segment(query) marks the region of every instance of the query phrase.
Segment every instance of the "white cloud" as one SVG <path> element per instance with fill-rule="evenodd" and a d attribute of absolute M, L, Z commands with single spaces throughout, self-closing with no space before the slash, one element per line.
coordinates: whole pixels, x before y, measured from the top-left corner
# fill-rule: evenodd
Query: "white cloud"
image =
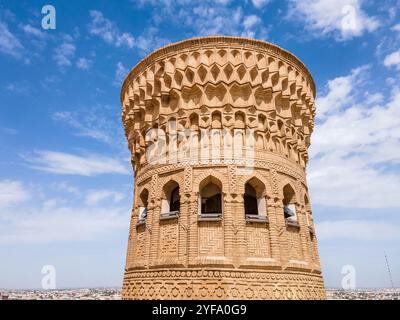
<path fill-rule="evenodd" d="M 250 29 L 259 24 L 260 22 L 261 24 L 261 20 L 258 16 L 254 15 L 248 15 L 250 16 L 246 16 L 243 21 L 243 25 L 245 28 L 246 29 Z"/>
<path fill-rule="evenodd" d="M 310 150 L 311 161 L 308 170 L 308 181 L 313 197 L 314 203 L 330 206 L 368 208 L 399 208 L 398 193 L 400 189 L 400 177 L 396 168 L 400 163 L 400 91 L 395 87 L 391 96 L 381 105 L 383 98 L 379 97 L 376 104 L 364 93 L 366 91 L 360 78 L 364 75 L 353 71 L 349 75 L 332 80 L 330 83 L 340 83 L 345 79 L 351 79 L 350 83 L 346 85 L 341 95 L 334 94 L 337 86 L 331 86 L 326 96 L 321 98 L 326 103 L 325 110 L 328 106 L 334 110 L 327 118 L 324 114 L 319 117 L 313 134 Z M 317 100 L 317 117 L 319 110 L 320 104 Z"/>
<path fill-rule="evenodd" d="M 23 80 L 24 81 L 21 81 L 9 83 L 5 86 L 5 90 L 13 94 L 24 94 L 28 93 L 32 91 L 32 89 L 30 85 L 27 81 Z"/>
<path fill-rule="evenodd" d="M 230 1 L 198 0 L 184 0 L 172 1 L 166 0 L 162 1 L 146 0 L 140 0 L 141 5 L 147 4 L 153 7 L 153 21 L 159 23 L 164 21 L 171 22 L 179 26 L 183 26 L 189 30 L 189 36 L 227 35 L 266 38 L 268 29 L 263 24 L 260 18 L 255 15 L 244 16 L 241 5 L 236 6 L 232 5 Z M 256 4 L 262 4 L 259 0 Z"/>
<path fill-rule="evenodd" d="M 45 200 L 41 208 L 36 209 L 26 208 L 19 208 L 18 211 L 9 211 L 0 213 L 0 244 L 37 244 L 61 242 L 92 241 L 103 239 L 116 231 L 127 232 L 129 224 L 129 208 L 119 207 L 90 207 L 86 206 L 76 207 L 64 206 L 54 199 Z"/>
<path fill-rule="evenodd" d="M 25 34 L 26 34 L 29 36 L 33 36 L 39 39 L 44 39 L 46 36 L 46 34 L 42 31 L 39 29 L 34 27 L 29 24 L 25 25 L 24 25 L 21 27 Z"/>
<path fill-rule="evenodd" d="M 64 181 L 60 181 L 62 182 L 57 182 L 52 184 L 52 188 L 55 190 L 68 192 L 69 193 L 79 197 L 81 194 L 81 192 L 79 188 L 75 186 L 71 185 L 68 182 Z"/>
<path fill-rule="evenodd" d="M 378 28 L 380 23 L 377 18 L 368 16 L 366 12 L 362 8 L 363 0 L 289 0 L 289 18 L 293 18 L 304 23 L 305 28 L 314 32 L 316 36 L 325 36 L 332 35 L 338 40 L 346 40 L 355 37 L 360 36 L 366 32 L 371 32 Z"/>
<path fill-rule="evenodd" d="M 76 63 L 77 68 L 81 69 L 82 70 L 88 70 L 90 67 L 92 63 L 92 60 L 85 58 L 79 58 Z"/>
<path fill-rule="evenodd" d="M 90 34 L 97 36 L 104 40 L 107 43 L 114 46 L 119 47 L 125 46 L 129 48 L 133 48 L 135 44 L 135 39 L 130 33 L 126 32 L 121 32 L 115 25 L 115 24 L 108 19 L 104 17 L 103 13 L 95 10 L 90 10 L 91 21 L 88 27 Z"/>
<path fill-rule="evenodd" d="M 396 31 L 400 31 L 400 23 L 399 23 L 395 25 L 390 29 Z"/>
<path fill-rule="evenodd" d="M 19 131 L 13 128 L 4 127 L 0 127 L 0 132 L 7 135 L 16 135 L 20 132 Z"/>
<path fill-rule="evenodd" d="M 271 1 L 269 0 L 252 0 L 253 5 L 257 8 L 258 8 L 258 9 L 263 7 L 269 3 Z"/>
<path fill-rule="evenodd" d="M 168 40 L 163 38 L 158 35 L 158 29 L 154 27 L 148 27 L 144 32 L 144 33 L 137 37 L 136 42 L 136 46 L 141 54 L 144 55 L 149 53 L 152 51 L 169 43 L 169 41 Z"/>
<path fill-rule="evenodd" d="M 392 66 L 396 67 L 397 70 L 400 70 L 400 50 L 398 50 L 386 56 L 384 60 L 384 64 L 386 67 L 390 67 Z"/>
<path fill-rule="evenodd" d="M 11 206 L 24 201 L 30 198 L 30 193 L 23 187 L 22 183 L 18 181 L 4 180 L 0 180 L 0 208 L 4 208 L 10 206 Z"/>
<path fill-rule="evenodd" d="M 16 36 L 13 35 L 8 28 L 7 24 L 4 23 L 0 21 L 0 52 L 4 53 L 13 57 L 19 59 L 23 57 L 24 48 L 23 46 Z"/>
<path fill-rule="evenodd" d="M 342 239 L 351 240 L 364 240 L 368 241 L 375 240 L 393 240 L 400 239 L 400 225 L 382 221 L 356 220 L 339 220 L 335 221 L 325 221 L 321 222 L 316 225 L 319 240 L 338 240 Z"/>
<path fill-rule="evenodd" d="M 97 105 L 93 106 L 87 106 L 74 108 L 74 111 L 58 111 L 52 114 L 53 120 L 64 123 L 73 128 L 74 129 L 73 134 L 77 136 L 88 137 L 107 144 L 114 148 L 120 149 L 123 153 L 127 152 L 125 137 L 119 114 L 119 107 L 111 105 Z"/>
<path fill-rule="evenodd" d="M 267 32 L 266 28 L 262 27 L 262 20 L 256 15 L 250 15 L 244 17 L 243 22 L 244 31 L 242 32 L 241 36 L 252 38 L 255 38 L 257 32 L 264 37 L 266 37 Z"/>
<path fill-rule="evenodd" d="M 96 205 L 100 202 L 106 199 L 110 199 L 114 202 L 118 202 L 124 199 L 125 195 L 121 192 L 114 191 L 110 190 L 92 190 L 87 193 L 87 194 L 85 198 L 85 201 L 87 205 Z"/>
<path fill-rule="evenodd" d="M 72 64 L 72 60 L 75 54 L 76 49 L 75 45 L 71 42 L 64 40 L 64 42 L 59 46 L 54 49 L 53 59 L 54 59 L 57 64 L 58 65 L 63 67 L 64 66 L 71 66 Z"/>
<path fill-rule="evenodd" d="M 118 62 L 117 64 L 117 68 L 116 68 L 114 84 L 117 86 L 121 86 L 122 82 L 126 76 L 129 71 L 122 63 L 123 62 Z"/>
<path fill-rule="evenodd" d="M 326 115 L 337 111 L 347 106 L 354 101 L 353 93 L 352 90 L 354 86 L 358 84 L 364 80 L 364 75 L 370 67 L 368 66 L 361 66 L 363 67 L 356 68 L 351 71 L 350 75 L 335 78 L 335 79 L 328 81 L 327 85 L 328 93 L 324 96 L 317 99 L 318 112 L 318 116 L 322 117 Z"/>
<path fill-rule="evenodd" d="M 366 92 L 365 95 L 365 99 L 366 105 L 370 105 L 379 103 L 383 101 L 384 99 L 384 98 L 383 94 L 379 93 L 375 93 L 371 94 L 368 92 Z"/>
<path fill-rule="evenodd" d="M 38 170 L 56 174 L 91 176 L 102 174 L 129 174 L 129 171 L 125 164 L 116 159 L 95 154 L 78 155 L 60 152 L 48 151 L 38 151 L 28 157 L 25 157 L 27 162 L 29 163 L 31 167 Z"/>

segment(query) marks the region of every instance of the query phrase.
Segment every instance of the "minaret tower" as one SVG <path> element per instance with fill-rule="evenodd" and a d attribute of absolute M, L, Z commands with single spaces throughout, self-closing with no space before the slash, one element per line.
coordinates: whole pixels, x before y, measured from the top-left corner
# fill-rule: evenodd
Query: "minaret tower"
<path fill-rule="evenodd" d="M 291 53 L 273 44 L 258 40 L 235 37 L 214 36 L 186 40 L 160 48 L 143 59 L 127 75 L 121 90 L 122 116 L 134 171 L 134 194 L 123 287 L 123 299 L 325 299 L 325 294 L 305 172 L 308 159 L 308 149 L 315 116 L 315 85 L 311 74 L 302 62 Z"/>

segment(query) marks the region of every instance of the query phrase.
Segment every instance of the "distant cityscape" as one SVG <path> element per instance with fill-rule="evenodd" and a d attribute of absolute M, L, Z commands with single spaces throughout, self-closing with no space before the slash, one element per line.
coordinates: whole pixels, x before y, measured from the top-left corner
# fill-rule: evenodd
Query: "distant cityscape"
<path fill-rule="evenodd" d="M 0 289 L 0 299 L 3 300 L 121 300 L 121 288 L 83 288 L 81 289 L 70 289 L 48 290 L 30 289 L 32 290 L 4 290 Z"/>
<path fill-rule="evenodd" d="M 121 300 L 121 288 L 83 288 L 81 289 L 70 289 L 48 290 L 4 290 L 0 289 L 0 300 Z M 332 289 L 327 289 L 327 300 L 400 300 L 400 288 L 391 289 L 385 288 L 376 289 L 360 289 L 354 290 Z"/>

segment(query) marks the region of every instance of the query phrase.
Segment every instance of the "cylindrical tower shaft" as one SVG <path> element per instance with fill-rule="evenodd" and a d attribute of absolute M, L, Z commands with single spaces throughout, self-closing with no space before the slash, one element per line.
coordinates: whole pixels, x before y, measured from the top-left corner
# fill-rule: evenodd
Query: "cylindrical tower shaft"
<path fill-rule="evenodd" d="M 257 40 L 234 37 L 206 37 L 187 40 L 158 49 L 138 63 L 126 77 L 121 92 L 122 116 L 135 174 L 134 198 L 123 288 L 123 299 L 305 299 L 326 298 L 321 272 L 305 172 L 315 113 L 315 85 L 307 67 L 292 54 L 272 44 Z"/>

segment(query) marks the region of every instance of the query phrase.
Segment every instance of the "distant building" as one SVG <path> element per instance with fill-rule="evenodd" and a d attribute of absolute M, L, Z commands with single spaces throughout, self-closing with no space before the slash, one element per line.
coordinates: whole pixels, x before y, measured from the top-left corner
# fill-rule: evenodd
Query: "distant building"
<path fill-rule="evenodd" d="M 217 36 L 191 39 L 166 46 L 152 53 L 137 64 L 126 77 L 121 90 L 122 116 L 135 176 L 135 188 L 122 297 L 126 299 L 322 299 L 326 298 L 319 258 L 305 171 L 315 114 L 315 85 L 311 74 L 302 62 L 291 53 L 270 43 L 252 39 Z"/>

